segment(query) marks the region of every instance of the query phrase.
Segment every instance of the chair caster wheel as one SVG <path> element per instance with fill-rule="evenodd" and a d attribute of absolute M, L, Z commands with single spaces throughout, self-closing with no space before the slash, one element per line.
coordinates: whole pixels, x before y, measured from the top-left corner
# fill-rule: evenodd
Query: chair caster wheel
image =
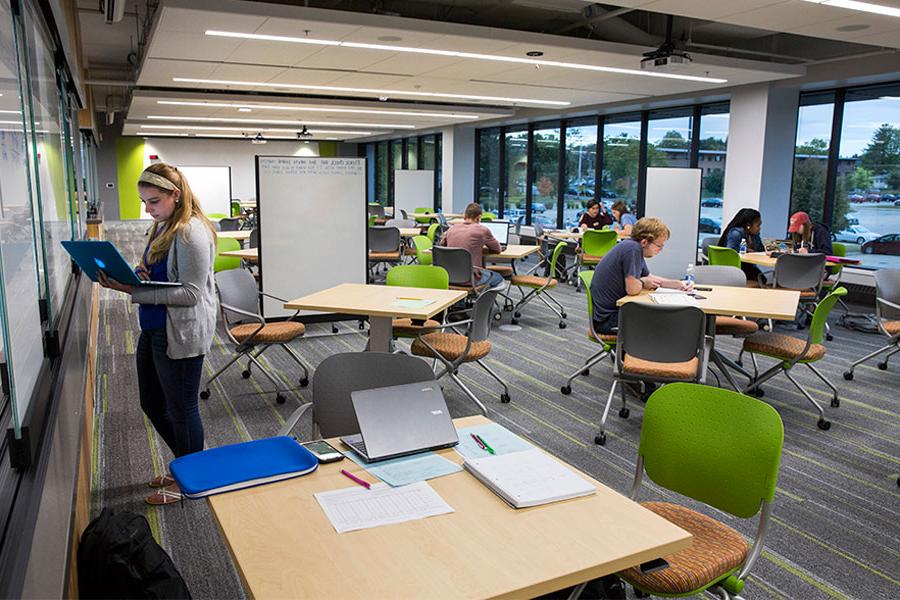
<path fill-rule="evenodd" d="M 358 325 L 358 329 L 360 330 L 364 330 L 364 322 L 362 321 L 360 321 Z"/>
<path fill-rule="evenodd" d="M 758 398 L 762 398 L 765 394 L 764 390 L 760 388 L 755 388 L 749 393 L 754 396 Z"/>
<path fill-rule="evenodd" d="M 560 321 L 558 325 L 559 329 L 565 329 L 566 327 L 566 323 L 562 321 Z"/>
<path fill-rule="evenodd" d="M 651 594 L 642 591 L 636 588 L 633 588 L 634 593 L 637 598 L 649 598 Z"/>
<path fill-rule="evenodd" d="M 521 317 L 521 315 L 520 311 L 515 311 L 514 313 L 514 317 L 519 318 Z"/>
<path fill-rule="evenodd" d="M 284 404 L 286 402 L 286 398 L 281 394 L 279 392 L 276 396 L 276 403 L 280 405 Z"/>
<path fill-rule="evenodd" d="M 210 397 L 210 393 L 209 389 L 204 389 L 206 390 L 201 391 L 199 395 L 200 395 L 200 398 L 205 400 L 209 398 Z"/>
<path fill-rule="evenodd" d="M 843 373 L 843 375 L 844 379 L 849 381 L 853 380 L 854 376 L 854 374 L 852 371 L 848 371 Z"/>
<path fill-rule="evenodd" d="M 511 400 L 509 394 L 505 393 L 502 393 L 500 397 L 501 403 L 505 404 L 510 402 Z"/>
<path fill-rule="evenodd" d="M 830 430 L 831 426 L 831 422 L 827 420 L 823 419 L 818 419 L 817 424 L 818 428 L 824 431 Z"/>
<path fill-rule="evenodd" d="M 605 445 L 606 441 L 606 436 L 605 432 L 598 435 L 594 437 L 594 443 L 597 445 Z"/>
<path fill-rule="evenodd" d="M 888 366 L 888 364 L 885 360 L 885 362 L 881 362 L 877 363 L 877 368 L 880 370 L 887 370 Z"/>
<path fill-rule="evenodd" d="M 590 375 L 590 371 L 589 369 L 585 369 L 581 371 L 581 375 L 584 376 L 588 376 Z"/>
<path fill-rule="evenodd" d="M 494 314 L 494 320 L 499 321 L 502 319 L 502 313 L 500 312 L 498 312 Z"/>
<path fill-rule="evenodd" d="M 338 328 L 334 325 L 333 324 L 331 330 L 333 334 L 337 334 L 338 332 Z"/>
<path fill-rule="evenodd" d="M 560 388 L 560 390 L 563 395 L 567 395 L 571 394 L 571 388 L 569 385 L 565 385 Z"/>
<path fill-rule="evenodd" d="M 302 387 L 307 387 L 309 382 L 308 377 L 303 377 L 303 378 L 299 380 L 299 385 Z"/>
<path fill-rule="evenodd" d="M 567 318 L 567 313 L 563 312 L 561 316 L 562 316 L 563 319 Z"/>
<path fill-rule="evenodd" d="M 840 406 L 840 402 L 839 398 L 835 397 L 830 401 L 830 406 L 836 408 Z"/>
<path fill-rule="evenodd" d="M 619 417 L 624 419 L 628 418 L 630 414 L 630 410 L 628 408 L 624 407 L 620 409 L 619 414 L 618 412 Z"/>
<path fill-rule="evenodd" d="M 517 325 L 518 324 L 518 320 L 514 318 L 509 322 L 513 325 Z"/>
<path fill-rule="evenodd" d="M 825 336 L 825 339 L 828 341 L 832 341 L 833 339 L 833 335 L 829 333 L 828 332 Z"/>
<path fill-rule="evenodd" d="M 740 360 L 735 361 L 735 362 L 739 367 L 743 367 L 743 362 Z"/>
<path fill-rule="evenodd" d="M 246 369 L 241 372 L 242 378 L 247 379 L 251 376 L 251 371 L 248 369 Z"/>

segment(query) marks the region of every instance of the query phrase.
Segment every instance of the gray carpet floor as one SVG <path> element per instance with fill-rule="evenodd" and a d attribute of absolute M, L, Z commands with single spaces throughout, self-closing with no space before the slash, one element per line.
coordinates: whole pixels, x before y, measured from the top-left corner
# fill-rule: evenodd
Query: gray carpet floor
<path fill-rule="evenodd" d="M 834 426 L 827 433 L 817 429 L 815 412 L 782 375 L 767 384 L 765 400 L 777 409 L 785 422 L 785 444 L 769 541 L 743 595 L 747 599 L 774 598 L 900 598 L 900 488 L 896 487 L 900 461 L 900 358 L 883 372 L 870 363 L 857 368 L 855 381 L 845 382 L 840 375 L 852 360 L 881 345 L 882 337 L 833 327 L 835 337 L 821 366 L 843 394 L 840 408 L 827 410 Z M 462 367 L 461 377 L 490 408 L 490 417 L 622 493 L 627 493 L 632 481 L 643 406 L 632 401 L 630 419 L 610 414 L 606 447 L 593 444 L 610 380 L 609 362 L 592 369 L 589 377 L 578 377 L 569 396 L 559 393 L 561 382 L 598 347 L 587 340 L 586 296 L 565 285 L 553 293 L 568 310 L 568 329 L 559 330 L 556 318 L 538 303 L 527 306 L 521 319 L 522 331 L 508 332 L 495 328 L 491 335 L 493 350 L 486 361 L 510 384 L 512 403 L 500 404 L 498 385 L 477 367 Z M 107 506 L 146 515 L 156 537 L 181 570 L 195 598 L 245 598 L 237 572 L 205 502 L 191 501 L 166 507 L 151 507 L 144 504 L 149 478 L 164 471 L 171 456 L 140 410 L 133 357 L 139 332 L 137 310 L 122 294 L 101 290 L 98 380 L 94 436 L 92 507 L 95 514 Z M 257 375 L 245 381 L 234 366 L 213 385 L 211 398 L 200 402 L 208 448 L 273 435 L 299 403 L 310 401 L 310 390 L 298 388 L 299 369 L 288 357 L 273 347 L 264 360 L 292 392 L 285 405 L 276 405 L 270 382 Z M 362 350 L 367 340 L 354 321 L 340 325 L 340 334 L 332 335 L 330 325 L 312 325 L 294 347 L 312 367 L 333 353 Z M 146 223 L 107 223 L 107 237 L 135 262 L 144 246 Z M 720 519 L 749 537 L 755 532 L 756 520 L 739 520 L 645 483 L 643 498 L 679 501 Z M 476 408 L 449 379 L 443 386 L 453 417 L 476 414 Z M 231 356 L 227 339 L 219 333 L 207 358 L 205 370 L 209 375 Z M 830 393 L 805 369 L 797 369 L 797 378 L 827 407 Z M 734 356 L 739 344 L 729 339 L 719 341 L 719 348 Z M 305 421 L 294 432 L 309 437 L 311 424 Z"/>

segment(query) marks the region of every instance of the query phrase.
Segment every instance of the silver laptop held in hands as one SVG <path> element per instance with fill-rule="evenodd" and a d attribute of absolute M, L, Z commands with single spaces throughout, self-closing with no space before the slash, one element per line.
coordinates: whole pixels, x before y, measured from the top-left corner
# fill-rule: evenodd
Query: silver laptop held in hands
<path fill-rule="evenodd" d="M 352 392 L 351 397 L 361 434 L 342 437 L 341 441 L 362 456 L 366 461 L 371 462 L 408 455 L 424 451 L 450 447 L 458 444 L 458 437 L 439 385 L 435 380 Z"/>

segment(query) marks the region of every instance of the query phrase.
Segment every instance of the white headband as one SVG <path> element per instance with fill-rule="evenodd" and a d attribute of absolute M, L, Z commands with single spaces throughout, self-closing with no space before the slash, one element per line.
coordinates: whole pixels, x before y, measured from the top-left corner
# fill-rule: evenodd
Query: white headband
<path fill-rule="evenodd" d="M 137 183 L 146 183 L 166 190 L 175 191 L 179 189 L 177 185 L 168 179 L 155 173 L 146 170 L 142 172 Z"/>

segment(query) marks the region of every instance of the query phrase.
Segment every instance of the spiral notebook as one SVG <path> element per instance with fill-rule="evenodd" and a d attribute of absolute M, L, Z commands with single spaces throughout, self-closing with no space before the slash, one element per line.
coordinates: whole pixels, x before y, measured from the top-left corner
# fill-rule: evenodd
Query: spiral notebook
<path fill-rule="evenodd" d="M 462 466 L 515 509 L 541 505 L 592 494 L 596 492 L 596 487 L 581 477 L 571 469 L 538 449 L 474 459 L 467 459 Z"/>

